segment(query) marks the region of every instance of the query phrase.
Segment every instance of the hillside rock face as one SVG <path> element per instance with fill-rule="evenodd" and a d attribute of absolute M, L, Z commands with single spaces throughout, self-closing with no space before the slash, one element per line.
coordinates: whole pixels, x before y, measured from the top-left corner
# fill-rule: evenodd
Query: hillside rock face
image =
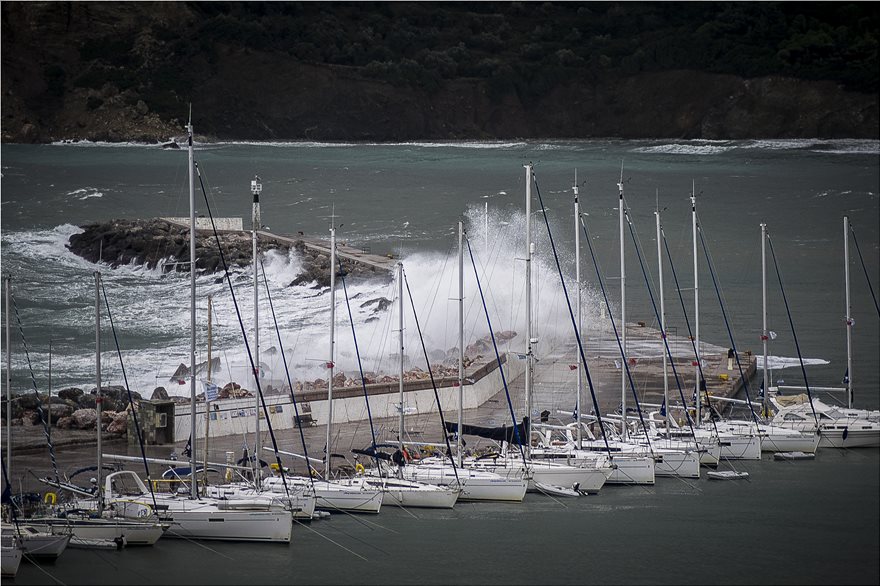
<path fill-rule="evenodd" d="M 2 50 L 2 142 L 37 143 L 65 140 L 165 141 L 182 133 L 189 103 L 198 135 L 208 139 L 367 141 L 544 138 L 672 138 L 695 139 L 781 138 L 878 138 L 878 94 L 847 91 L 836 83 L 777 77 L 744 78 L 690 70 L 622 73 L 589 71 L 551 85 L 532 96 L 510 89 L 499 92 L 490 79 L 471 77 L 444 78 L 431 88 L 390 83 L 369 74 L 370 68 L 305 62 L 283 51 L 261 51 L 233 42 L 175 45 L 199 21 L 198 3 L 46 3 L 3 2 Z"/>

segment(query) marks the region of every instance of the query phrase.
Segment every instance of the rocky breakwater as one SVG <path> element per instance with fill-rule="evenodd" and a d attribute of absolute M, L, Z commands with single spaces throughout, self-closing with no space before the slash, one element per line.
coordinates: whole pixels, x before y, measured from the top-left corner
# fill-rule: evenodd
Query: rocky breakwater
<path fill-rule="evenodd" d="M 61 390 L 49 398 L 47 394 L 25 393 L 14 396 L 11 402 L 11 422 L 13 426 L 41 426 L 43 421 L 52 427 L 64 430 L 95 430 L 98 424 L 96 388 L 88 392 L 78 388 L 72 387 Z M 128 392 L 121 386 L 102 386 L 102 401 L 101 428 L 108 435 L 121 437 L 127 433 L 128 416 L 131 409 Z M 137 402 L 143 399 L 139 393 L 131 392 L 132 399 Z M 6 421 L 6 404 L 4 403 L 3 421 Z"/>
<path fill-rule="evenodd" d="M 160 219 L 136 220 L 117 219 L 81 226 L 83 232 L 71 236 L 66 246 L 69 250 L 91 262 L 104 262 L 114 268 L 124 265 L 144 265 L 151 269 L 160 267 L 178 271 L 188 271 L 190 235 L 189 228 Z M 329 255 L 309 248 L 301 241 L 296 241 L 292 247 L 281 243 L 260 241 L 258 246 L 263 253 L 272 250 L 289 256 L 292 248 L 299 261 L 300 273 L 289 285 L 302 285 L 315 282 L 322 287 L 329 285 Z M 248 266 L 252 261 L 252 242 L 249 232 L 222 232 L 219 236 L 227 266 Z M 199 270 L 210 272 L 222 271 L 223 265 L 214 234 L 209 231 L 196 231 L 196 265 Z M 353 261 L 339 258 L 343 272 L 356 276 L 375 276 L 372 271 Z"/>

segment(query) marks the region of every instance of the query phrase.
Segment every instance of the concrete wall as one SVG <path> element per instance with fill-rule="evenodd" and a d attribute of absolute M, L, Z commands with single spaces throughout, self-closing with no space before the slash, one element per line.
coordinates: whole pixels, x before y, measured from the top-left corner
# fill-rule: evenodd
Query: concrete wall
<path fill-rule="evenodd" d="M 257 409 L 255 398 L 218 400 L 211 403 L 211 418 L 209 424 L 209 432 L 212 437 L 247 433 L 255 430 L 255 417 L 257 413 L 264 418 L 262 407 Z M 465 384 L 463 390 L 463 409 L 477 408 L 503 389 L 500 372 L 496 367 L 471 384 Z M 368 420 L 365 400 L 361 392 L 354 394 L 347 392 L 345 397 L 333 399 L 333 425 Z M 289 395 L 269 395 L 265 397 L 272 427 L 277 430 L 294 428 L 295 412 Z M 424 389 L 410 390 L 404 393 L 404 406 L 407 414 L 438 412 L 433 387 Z M 369 394 L 370 411 L 374 419 L 398 417 L 399 392 L 383 392 L 379 394 Z M 298 397 L 297 404 L 301 417 L 308 414 L 316 424 L 325 425 L 328 417 L 328 400 L 301 401 Z M 190 404 L 176 404 L 174 437 L 179 441 L 190 437 Z M 458 405 L 458 386 L 444 386 L 437 389 L 445 414 L 454 413 Z M 503 366 L 508 385 L 525 371 L 525 360 L 505 360 Z M 205 435 L 205 403 L 197 403 L 196 436 L 202 439 Z M 264 419 L 261 424 L 261 432 L 268 429 Z"/>
<path fill-rule="evenodd" d="M 243 231 L 243 221 L 241 217 L 234 217 L 218 218 L 214 217 L 214 223 L 218 230 L 226 230 Z M 212 227 L 210 218 L 202 217 L 196 217 L 196 228 L 199 230 L 211 230 Z M 189 217 L 166 217 L 162 219 L 186 226 L 189 226 Z"/>

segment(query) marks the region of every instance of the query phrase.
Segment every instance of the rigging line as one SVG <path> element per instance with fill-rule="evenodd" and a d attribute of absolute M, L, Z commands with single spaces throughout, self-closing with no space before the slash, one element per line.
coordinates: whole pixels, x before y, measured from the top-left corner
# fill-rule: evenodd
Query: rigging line
<path fill-rule="evenodd" d="M 25 336 L 15 297 L 10 288 L 9 296 L 13 307 L 16 320 L 23 345 L 35 396 L 37 400 L 37 404 L 36 409 L 41 422 L 48 447 L 56 484 L 60 480 L 54 446 L 51 440 L 51 432 L 45 412 L 42 407 L 42 400 L 37 389 L 37 385 L 29 354 L 28 345 Z M 7 405 L 7 409 L 11 409 L 11 405 Z M 11 350 L 7 348 L 7 353 Z"/>
<path fill-rule="evenodd" d="M 495 353 L 499 372 L 501 376 L 513 425 L 514 435 L 517 441 L 523 462 L 524 467 L 527 467 L 528 463 L 526 459 L 523 441 L 519 433 L 519 426 L 516 420 L 506 379 L 497 346 L 494 333 L 486 304 L 485 297 L 480 282 L 476 264 L 467 234 L 466 232 L 463 237 L 468 246 L 468 251 L 471 259 L 476 281 L 480 295 Z M 462 429 L 457 429 L 458 434 L 462 433 Z M 526 417 L 531 416 L 527 413 Z"/>
<path fill-rule="evenodd" d="M 687 405 L 680 380 L 674 363 L 675 361 L 670 349 L 665 326 L 662 322 L 648 277 L 646 270 L 636 237 L 633 223 L 629 215 L 625 212 L 631 235 L 633 240 L 640 265 L 648 291 L 654 312 L 656 318 L 660 324 L 662 338 L 666 352 L 669 357 L 671 366 L 679 393 L 683 405 Z M 695 444 L 697 441 L 694 429 L 688 417 L 688 422 Z"/>
<path fill-rule="evenodd" d="M 345 278 L 345 274 L 340 265 L 339 275 L 342 282 L 351 328 L 357 361 L 361 380 L 361 384 L 365 399 L 367 413 L 369 421 L 372 447 L 377 469 L 381 466 L 377 452 L 375 433 L 371 412 L 370 403 L 365 381 L 357 339 L 355 331 L 353 318 L 350 305 Z"/>
<path fill-rule="evenodd" d="M 757 427 L 759 424 L 758 419 L 751 401 L 748 380 L 743 370 L 730 325 L 726 312 L 716 277 L 714 268 L 710 258 L 703 234 L 702 226 L 698 224 L 698 230 L 701 243 L 719 303 L 731 344 L 731 348 L 734 352 L 740 375 L 744 388 L 751 416 Z"/>
<path fill-rule="evenodd" d="M 611 307 L 604 284 L 604 281 L 601 276 L 598 263 L 585 222 L 582 215 L 580 219 L 580 223 L 583 229 L 593 263 L 596 271 L 597 277 L 606 305 L 609 309 L 608 314 L 621 356 L 622 366 L 625 370 L 635 402 L 640 421 L 645 434 L 647 443 L 652 456 L 654 456 L 653 446 L 648 436 L 647 427 L 644 421 L 639 400 L 628 364 L 627 359 L 625 355 Z M 627 419 L 625 409 L 622 415 L 622 426 L 627 425 Z M 572 314 L 572 321 L 574 325 L 574 318 Z M 591 391 L 592 394 L 592 383 L 590 383 Z M 588 369 L 584 368 L 588 374 Z M 604 427 L 602 427 L 603 431 L 604 436 Z M 580 337 L 578 341 L 580 345 Z M 586 362 L 584 358 L 585 367 Z"/>
<path fill-rule="evenodd" d="M 310 525 L 298 519 L 294 519 L 298 524 L 304 528 L 314 533 L 323 539 L 324 539 L 357 557 L 365 561 L 370 562 L 367 558 L 357 553 L 313 528 L 308 525 Z"/>
<path fill-rule="evenodd" d="M 812 400 L 812 394 L 810 389 L 806 371 L 795 330 L 791 313 L 783 285 L 781 274 L 778 265 L 773 245 L 769 233 L 767 233 L 767 240 L 773 261 L 783 299 L 785 306 L 800 364 L 808 396 L 810 400 L 811 409 L 818 428 L 818 418 Z M 765 393 L 769 392 L 769 389 L 765 389 Z"/>
<path fill-rule="evenodd" d="M 429 375 L 431 382 L 434 395 L 441 421 L 443 435 L 447 448 L 447 454 L 452 464 L 454 473 L 456 477 L 456 482 L 460 482 L 456 465 L 449 439 L 449 435 L 446 428 L 446 422 L 443 413 L 438 391 L 424 342 L 419 322 L 418 316 L 416 313 L 414 302 L 406 275 L 404 272 L 404 281 L 413 311 L 414 320 L 425 358 Z"/>
<path fill-rule="evenodd" d="M 684 301 L 672 258 L 664 230 L 661 226 L 661 235 L 663 240 L 667 258 L 669 263 L 676 287 L 688 332 L 688 338 L 690 340 L 699 374 L 699 381 L 696 381 L 696 392 L 698 396 L 700 388 L 704 390 L 706 402 L 710 409 L 710 413 L 713 408 L 710 402 L 707 386 L 695 340 Z M 686 417 L 689 423 L 692 421 L 686 401 L 683 405 Z M 717 425 L 714 417 L 710 417 L 717 437 L 718 434 Z"/>
<path fill-rule="evenodd" d="M 131 413 L 135 426 L 142 458 L 146 474 L 147 484 L 148 485 L 153 503 L 154 510 L 158 509 L 149 468 L 146 455 L 142 432 L 139 422 L 137 412 L 134 406 L 132 394 L 129 386 L 120 347 L 105 287 L 102 280 L 99 279 L 111 328 L 122 373 L 123 379 L 131 408 Z M 97 423 L 100 434 L 101 423 L 99 420 Z"/>
<path fill-rule="evenodd" d="M 256 368 L 235 294 L 225 256 L 216 227 L 199 165 L 195 162 L 195 168 L 199 177 L 199 181 L 204 197 L 207 210 L 220 257 L 240 327 L 245 347 L 253 373 L 259 372 Z M 281 476 L 285 492 L 289 499 L 290 492 L 283 471 L 283 466 L 279 452 L 277 442 L 259 379 L 259 375 L 254 377 L 257 391 L 262 407 L 272 442 L 277 465 L 282 472 Z M 260 454 L 255 454 L 255 483 L 261 473 L 260 466 Z M 189 269 L 194 272 L 197 268 L 193 266 Z M 191 226 L 190 230 L 196 230 L 195 226 Z M 191 430 L 194 437 L 196 430 Z"/>
<path fill-rule="evenodd" d="M 297 425 L 300 435 L 307 467 L 309 472 L 308 477 L 314 492 L 314 481 L 311 473 L 312 467 L 309 459 L 307 446 L 302 427 L 299 410 L 290 376 L 284 349 L 278 325 L 270 290 L 262 260 L 259 260 L 261 266 L 264 283 L 276 333 L 283 363 L 290 391 L 290 395 L 293 405 L 297 422 L 301 422 Z M 284 471 L 282 468 L 279 472 L 283 477 Z"/>
<path fill-rule="evenodd" d="M 850 222 L 849 226 L 862 268 L 873 300 L 878 312 L 880 316 L 880 306 L 874 292 L 866 266 L 858 243 L 854 229 Z"/>
<path fill-rule="evenodd" d="M 43 568 L 39 562 L 34 558 L 30 555 L 23 552 L 22 555 L 22 559 L 30 562 L 30 565 L 36 568 L 55 582 L 63 586 L 66 584 L 57 578 L 49 572 Z"/>

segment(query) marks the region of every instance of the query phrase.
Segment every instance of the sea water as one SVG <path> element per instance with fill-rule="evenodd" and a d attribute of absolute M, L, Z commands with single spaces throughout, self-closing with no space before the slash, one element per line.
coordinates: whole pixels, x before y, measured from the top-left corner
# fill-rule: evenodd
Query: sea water
<path fill-rule="evenodd" d="M 523 352 L 524 163 L 534 164 L 533 213 L 535 327 L 544 344 L 572 335 L 544 220 L 546 214 L 569 286 L 574 276 L 573 186 L 577 170 L 581 207 L 615 313 L 619 297 L 618 182 L 622 185 L 649 278 L 656 287 L 655 211 L 659 210 L 688 312 L 694 307 L 690 194 L 695 190 L 698 216 L 713 272 L 700 249 L 700 338 L 713 345 L 762 352 L 760 223 L 767 223 L 779 270 L 768 260 L 768 308 L 774 383 L 803 385 L 797 349 L 806 361 L 810 385 L 839 386 L 846 366 L 842 217 L 849 215 L 875 296 L 878 286 L 880 147 L 877 141 L 562 141 L 369 144 L 227 143 L 196 145 L 209 203 L 197 185 L 197 213 L 240 217 L 250 226 L 250 180 L 261 177 L 263 223 L 271 233 L 328 237 L 331 223 L 346 244 L 402 258 L 428 349 L 437 357 L 457 346 L 457 221 L 464 220 L 496 330 L 519 331 L 507 350 Z M 748 482 L 662 480 L 653 489 L 609 487 L 596 496 L 572 501 L 529 495 L 521 505 L 466 505 L 444 512 L 385 510 L 376 518 L 337 517 L 296 530 L 291 547 L 200 544 L 161 540 L 154 548 L 107 552 L 70 552 L 48 571 L 66 583 L 144 583 L 168 580 L 207 583 L 528 583 L 845 583 L 878 582 L 878 450 L 821 451 L 814 462 L 751 462 L 736 465 L 752 474 Z M 189 282 L 187 274 L 87 263 L 64 248 L 68 237 L 90 221 L 189 215 L 185 152 L 144 145 L 2 145 L 2 272 L 12 277 L 12 392 L 32 392 L 31 369 L 40 391 L 51 388 L 94 387 L 94 271 L 101 272 L 130 386 L 148 397 L 157 386 L 186 397 L 190 389 L 169 380 L 175 368 L 189 362 Z M 293 380 L 320 379 L 329 353 L 329 295 L 315 285 L 288 287 L 299 271 L 297 255 L 271 253 L 263 261 L 276 315 L 260 307 L 261 357 L 269 377 L 284 376 L 273 322 L 277 320 Z M 206 359 L 206 296 L 214 298 L 214 355 L 222 356 L 224 377 L 248 387 L 238 305 L 248 337 L 253 335 L 251 267 L 233 273 L 233 292 L 215 275 L 198 276 L 198 361 Z M 375 298 L 395 299 L 396 284 L 383 278 L 348 282 L 348 295 L 366 371 L 396 374 L 396 313 L 373 311 Z M 878 315 L 854 245 L 850 242 L 856 407 L 878 408 Z M 655 321 L 635 250 L 626 233 L 627 321 Z M 344 299 L 337 294 L 338 368 L 352 377 L 358 368 Z M 466 278 L 466 343 L 487 333 L 473 275 Z M 124 384 L 107 315 L 103 316 L 102 384 Z M 586 318 L 602 315 L 594 267 L 582 251 Z M 687 333 L 667 264 L 664 277 L 669 328 Z M 414 326 L 405 327 L 411 365 L 421 365 Z M 48 584 L 49 577 L 25 565 L 15 581 Z M 791 316 L 791 323 L 778 285 L 781 277 Z"/>

